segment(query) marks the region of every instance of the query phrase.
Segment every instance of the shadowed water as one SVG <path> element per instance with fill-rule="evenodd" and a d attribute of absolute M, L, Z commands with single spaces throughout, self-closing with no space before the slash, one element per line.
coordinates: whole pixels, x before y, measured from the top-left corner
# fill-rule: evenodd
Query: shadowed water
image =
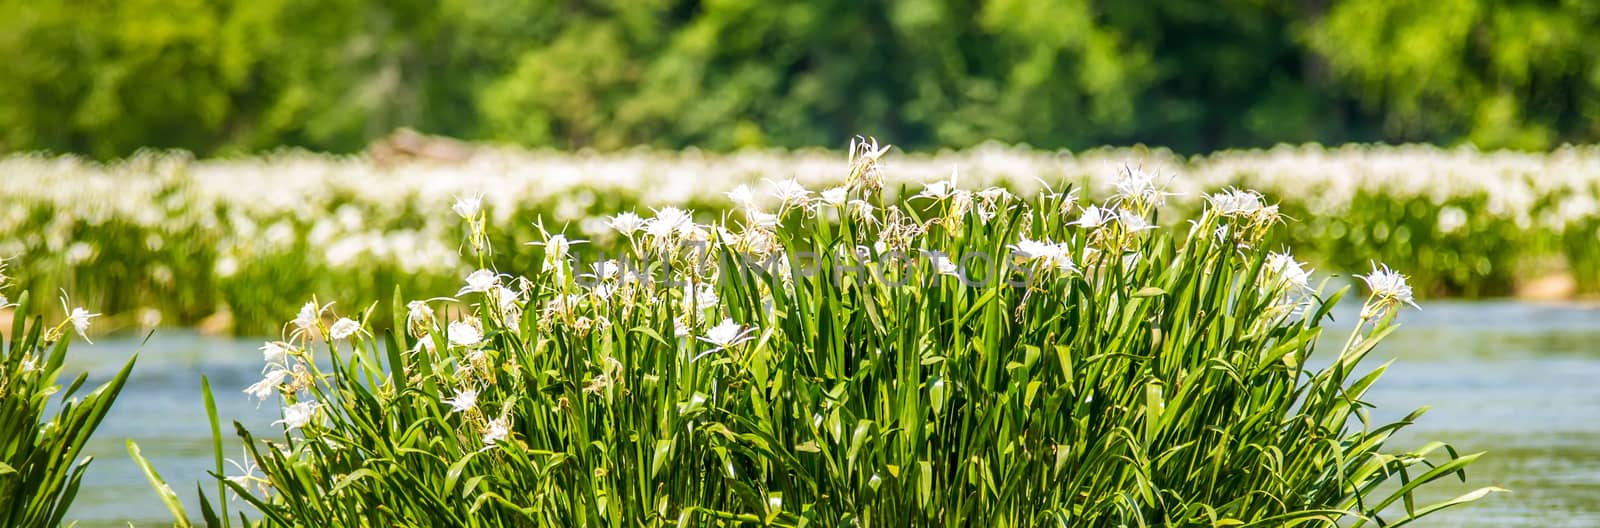
<path fill-rule="evenodd" d="M 1600 309 L 1508 303 L 1430 303 L 1402 314 L 1403 327 L 1378 349 L 1370 367 L 1390 358 L 1397 360 L 1367 399 L 1378 405 L 1377 419 L 1395 419 L 1416 406 L 1431 405 L 1433 409 L 1389 444 L 1393 448 L 1410 448 L 1429 440 L 1443 440 L 1466 452 L 1489 451 L 1471 469 L 1468 484 L 1453 481 L 1426 492 L 1420 505 L 1493 484 L 1515 490 L 1430 517 L 1414 527 L 1600 527 Z M 132 437 L 190 508 L 196 507 L 195 482 L 205 480 L 208 491 L 216 488 L 205 472 L 213 466 L 210 433 L 201 397 L 199 374 L 207 374 L 216 390 L 221 416 L 237 418 L 258 434 L 271 437 L 269 424 L 278 418 L 275 400 L 260 406 L 239 391 L 260 377 L 259 341 L 210 339 L 179 331 L 162 331 L 142 348 L 141 358 L 122 397 L 86 451 L 96 459 L 68 519 L 77 519 L 80 527 L 169 525 L 171 518 L 126 452 L 124 441 Z M 69 355 L 68 373 L 87 367 L 97 381 L 106 377 L 140 346 L 138 340 L 105 338 L 93 345 L 77 344 Z M 1354 309 L 1339 311 L 1333 335 L 1341 341 Z M 224 433 L 231 438 L 232 426 L 224 423 Z M 239 459 L 237 446 L 228 455 Z"/>

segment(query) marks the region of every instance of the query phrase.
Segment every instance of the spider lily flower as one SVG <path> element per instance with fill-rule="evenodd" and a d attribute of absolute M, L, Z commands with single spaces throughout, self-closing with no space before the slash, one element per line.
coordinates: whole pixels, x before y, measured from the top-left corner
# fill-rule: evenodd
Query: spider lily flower
<path fill-rule="evenodd" d="M 1129 200 L 1155 200 L 1160 194 L 1155 185 L 1153 175 L 1140 169 L 1125 165 L 1114 184 L 1118 197 Z"/>
<path fill-rule="evenodd" d="M 1081 213 L 1078 219 L 1068 225 L 1075 225 L 1085 229 L 1095 229 L 1115 219 L 1108 214 L 1106 209 L 1099 208 L 1095 205 L 1090 205 L 1082 209 Z"/>
<path fill-rule="evenodd" d="M 746 215 L 753 227 L 764 228 L 774 228 L 780 223 L 780 219 L 776 214 L 766 213 L 752 208 L 746 210 Z"/>
<path fill-rule="evenodd" d="M 1386 265 L 1372 263 L 1373 271 L 1368 275 L 1356 275 L 1363 280 L 1372 292 L 1372 299 L 1363 309 L 1363 318 L 1374 316 L 1391 307 L 1401 304 L 1407 304 L 1419 309 L 1421 308 L 1414 302 L 1412 289 L 1409 285 L 1405 276 L 1391 269 Z"/>
<path fill-rule="evenodd" d="M 414 337 L 422 337 L 431 328 L 433 321 L 433 313 L 431 309 L 425 301 L 414 300 L 407 303 L 407 325 L 408 329 Z"/>
<path fill-rule="evenodd" d="M 875 214 L 875 209 L 873 205 L 866 200 L 850 200 L 847 205 L 858 221 L 864 224 L 873 225 L 878 222 L 878 218 Z"/>
<path fill-rule="evenodd" d="M 1290 292 L 1307 292 L 1311 290 L 1309 283 L 1310 272 L 1304 269 L 1302 264 L 1295 260 L 1292 255 L 1285 252 L 1274 252 L 1269 254 L 1264 264 L 1265 269 L 1272 280 L 1279 284 L 1285 285 Z"/>
<path fill-rule="evenodd" d="M 1052 243 L 1036 241 L 1023 237 L 1017 244 L 1013 244 L 1008 246 L 1012 251 L 1014 256 L 1018 262 L 1022 262 L 1031 261 L 1045 256 L 1053 250 Z"/>
<path fill-rule="evenodd" d="M 1262 196 L 1258 192 L 1238 189 L 1229 189 L 1222 192 L 1211 194 L 1206 197 L 1213 213 L 1226 217 L 1255 217 L 1263 208 Z"/>
<path fill-rule="evenodd" d="M 947 256 L 940 254 L 932 256 L 933 268 L 938 274 L 943 275 L 956 276 L 960 274 L 960 270 L 958 265 L 950 260 Z"/>
<path fill-rule="evenodd" d="M 645 221 L 635 213 L 630 211 L 618 214 L 612 217 L 608 220 L 607 225 L 621 234 L 625 236 L 630 236 L 644 227 Z"/>
<path fill-rule="evenodd" d="M 269 493 L 272 488 L 270 480 L 258 475 L 259 468 L 246 451 L 243 464 L 232 459 L 224 459 L 227 463 L 233 466 L 241 474 L 226 476 L 227 480 L 241 487 L 255 486 L 257 494 L 264 495 Z"/>
<path fill-rule="evenodd" d="M 1127 232 L 1132 233 L 1153 229 L 1156 227 L 1148 221 L 1144 216 L 1136 212 L 1126 209 L 1120 209 L 1118 217 L 1118 222 Z"/>
<path fill-rule="evenodd" d="M 472 409 L 476 406 L 478 395 L 478 391 L 474 389 L 468 388 L 458 391 L 454 398 L 441 400 L 441 403 L 445 403 L 451 407 L 451 413 L 468 411 Z"/>
<path fill-rule="evenodd" d="M 102 314 L 97 313 L 91 313 L 80 307 L 74 307 L 69 314 L 69 319 L 75 331 L 79 336 L 92 343 L 86 334 L 90 326 L 90 320 Z"/>
<path fill-rule="evenodd" d="M 482 331 L 475 322 L 471 322 L 459 320 L 450 323 L 447 329 L 447 336 L 450 344 L 462 347 L 472 347 L 478 344 L 482 341 Z"/>
<path fill-rule="evenodd" d="M 505 417 L 500 417 L 489 422 L 484 429 L 482 439 L 483 443 L 487 445 L 494 445 L 509 438 L 509 419 Z"/>
<path fill-rule="evenodd" d="M 296 317 L 292 320 L 292 324 L 302 331 L 311 332 L 321 319 L 321 314 L 322 308 L 317 305 L 314 301 L 309 301 L 301 308 Z"/>
<path fill-rule="evenodd" d="M 656 212 L 656 216 L 651 222 L 663 224 L 675 231 L 682 230 L 684 226 L 692 224 L 693 218 L 690 212 L 674 207 L 668 206 Z"/>
<path fill-rule="evenodd" d="M 457 296 L 478 292 L 485 292 L 500 284 L 501 277 L 493 271 L 484 269 L 480 269 L 468 275 L 465 279 L 466 285 L 458 291 Z"/>
<path fill-rule="evenodd" d="M 465 197 L 458 197 L 456 201 L 452 206 L 452 210 L 461 217 L 465 219 L 470 219 L 476 216 L 481 210 L 482 194 L 478 195 Z"/>
<path fill-rule="evenodd" d="M 780 209 L 792 206 L 806 206 L 812 192 L 794 179 L 773 182 L 772 196 L 780 201 Z"/>
<path fill-rule="evenodd" d="M 591 267 L 592 272 L 586 276 L 596 281 L 605 281 L 616 277 L 621 268 L 620 263 L 614 259 L 609 259 L 604 261 L 593 263 Z"/>
<path fill-rule="evenodd" d="M 912 198 L 925 198 L 937 201 L 943 200 L 951 196 L 957 189 L 957 183 L 958 175 L 956 170 L 952 169 L 951 179 L 932 182 L 925 185 L 922 191 Z"/>
<path fill-rule="evenodd" d="M 288 357 L 291 350 L 289 344 L 279 341 L 270 341 L 265 343 L 258 349 L 262 352 L 264 363 L 269 366 L 286 366 Z"/>
<path fill-rule="evenodd" d="M 1002 187 L 990 187 L 976 193 L 985 202 L 991 205 L 999 205 L 1014 199 L 1015 197 L 1011 192 Z"/>
<path fill-rule="evenodd" d="M 821 192 L 820 197 L 821 201 L 830 205 L 841 208 L 845 206 L 848 202 L 848 189 L 845 187 L 834 187 Z"/>
<path fill-rule="evenodd" d="M 263 401 L 272 395 L 279 387 L 283 385 L 285 380 L 290 375 L 289 371 L 281 368 L 272 368 L 265 373 L 262 379 L 244 389 L 242 392 L 255 398 Z"/>
<path fill-rule="evenodd" d="M 545 247 L 545 251 L 546 259 L 550 261 L 557 261 L 565 258 L 569 254 L 572 245 L 586 243 L 586 240 L 570 240 L 562 234 L 555 234 L 550 236 L 543 242 L 531 242 L 527 245 L 540 246 Z"/>
<path fill-rule="evenodd" d="M 753 339 L 753 328 L 747 328 L 735 322 L 730 317 L 714 327 L 706 331 L 706 335 L 697 337 L 700 340 L 716 346 L 715 350 L 725 349 Z"/>
<path fill-rule="evenodd" d="M 875 191 L 880 191 L 883 187 L 884 174 L 879 162 L 883 155 L 889 151 L 892 146 L 886 145 L 880 146 L 875 138 L 863 138 L 859 137 L 852 140 L 849 150 L 850 154 L 849 164 L 850 172 L 846 182 L 848 186 Z"/>
<path fill-rule="evenodd" d="M 502 286 L 496 286 L 491 297 L 496 303 L 498 314 L 507 326 L 515 328 L 520 323 L 522 312 L 521 295 L 518 291 Z"/>
<path fill-rule="evenodd" d="M 283 419 L 273 422 L 274 425 L 282 424 L 286 426 L 288 430 L 292 430 L 303 427 L 309 424 L 315 419 L 318 410 L 322 407 L 321 403 L 313 400 L 298 403 L 288 406 L 283 409 Z"/>
<path fill-rule="evenodd" d="M 692 305 L 694 309 L 703 310 L 715 307 L 720 300 L 715 288 L 709 284 L 701 285 L 698 289 L 691 284 L 684 284 L 683 293 L 685 301 L 692 301 Z"/>
<path fill-rule="evenodd" d="M 746 209 L 755 209 L 756 199 L 754 193 L 748 185 L 740 184 L 732 190 L 724 193 L 736 206 Z"/>
<path fill-rule="evenodd" d="M 1065 244 L 1052 243 L 1048 240 L 1038 241 L 1022 238 L 1018 243 L 1008 246 L 1012 251 L 1014 261 L 1020 263 L 1033 263 L 1067 272 L 1074 272 L 1078 269 L 1071 257 L 1070 248 Z"/>
<path fill-rule="evenodd" d="M 335 340 L 346 339 L 357 333 L 360 329 L 360 324 L 350 318 L 339 318 L 329 329 L 330 337 Z"/>

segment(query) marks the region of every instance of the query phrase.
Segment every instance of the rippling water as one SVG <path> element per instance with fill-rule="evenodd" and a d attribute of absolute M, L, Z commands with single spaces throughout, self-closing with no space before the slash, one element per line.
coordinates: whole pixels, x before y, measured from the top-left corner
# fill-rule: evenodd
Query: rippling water
<path fill-rule="evenodd" d="M 1508 303 L 1431 303 L 1402 315 L 1403 327 L 1381 346 L 1370 366 L 1392 357 L 1396 361 L 1367 399 L 1378 405 L 1378 418 L 1394 419 L 1413 408 L 1431 404 L 1432 410 L 1389 444 L 1394 448 L 1412 447 L 1430 439 L 1450 442 L 1465 452 L 1488 451 L 1470 470 L 1468 484 L 1452 482 L 1429 492 L 1424 498 L 1437 501 L 1490 483 L 1512 489 L 1514 493 L 1493 495 L 1478 503 L 1439 514 L 1415 525 L 1425 527 L 1600 527 L 1600 310 L 1567 306 Z M 272 403 L 259 407 L 238 390 L 260 378 L 259 342 L 215 339 L 165 330 L 142 348 L 141 360 L 118 403 L 86 451 L 97 459 L 68 518 L 78 520 L 80 527 L 170 525 L 171 519 L 125 451 L 124 439 L 133 438 L 191 508 L 195 508 L 194 483 L 203 480 L 214 491 L 206 472 L 212 465 L 209 428 L 200 395 L 199 374 L 207 374 L 216 390 L 221 415 L 238 419 L 253 430 L 264 430 L 277 416 Z M 68 372 L 85 367 L 102 380 L 139 347 L 139 341 L 106 338 L 93 345 L 77 345 L 69 355 Z M 1345 310 L 1340 319 L 1349 321 L 1352 314 Z M 224 424 L 224 432 L 231 438 L 231 426 Z"/>

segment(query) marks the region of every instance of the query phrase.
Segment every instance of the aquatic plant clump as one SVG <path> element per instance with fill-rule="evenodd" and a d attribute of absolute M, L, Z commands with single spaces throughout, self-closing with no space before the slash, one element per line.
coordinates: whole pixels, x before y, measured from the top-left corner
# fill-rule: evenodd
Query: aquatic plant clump
<path fill-rule="evenodd" d="M 759 201 L 736 191 L 731 214 L 710 224 L 679 208 L 617 213 L 608 223 L 623 241 L 614 255 L 585 262 L 571 249 L 582 241 L 556 231 L 533 240 L 540 256 L 524 269 L 493 269 L 486 208 L 466 200 L 456 209 L 473 235 L 463 245 L 480 264 L 453 296 L 394 302 L 393 331 L 375 331 L 371 317 L 309 302 L 264 351 L 264 378 L 246 391 L 283 408 L 271 434 L 238 428 L 246 453 L 225 467 L 218 437 L 218 495 L 202 502 L 205 517 L 230 522 L 223 495 L 238 495 L 268 526 L 617 526 L 724 524 L 926 526 L 1352 526 L 1397 524 L 1495 491 L 1489 487 L 1434 506 L 1414 503 L 1416 488 L 1459 475 L 1476 457 L 1435 442 L 1400 453 L 1385 444 L 1422 411 L 1393 423 L 1375 422 L 1361 398 L 1385 370 L 1361 365 L 1411 300 L 1405 276 L 1382 266 L 1367 279 L 1376 286 L 1353 333 L 1323 342 L 1323 323 L 1344 293 L 1312 285 L 1305 265 L 1264 243 L 1285 220 L 1262 195 L 1238 190 L 1210 196 L 1188 222 L 1162 223 L 1156 217 L 1173 197 L 1154 174 L 1127 167 L 1118 170 L 1116 192 L 1103 202 L 1083 203 L 1076 191 L 1048 189 L 1024 197 L 1000 188 L 968 190 L 946 180 L 893 200 L 883 194 L 885 146 L 857 144 L 841 186 L 816 190 L 795 184 Z"/>
<path fill-rule="evenodd" d="M 32 291 L 72 290 L 103 312 L 113 325 L 194 325 L 246 334 L 271 334 L 281 316 L 272 310 L 282 298 L 388 299 L 397 285 L 406 292 L 442 291 L 475 265 L 458 252 L 464 234 L 458 223 L 440 222 L 439 214 L 460 198 L 473 197 L 495 226 L 494 266 L 507 269 L 530 268 L 538 250 L 518 243 L 541 236 L 530 224 L 537 219 L 566 228 L 566 235 L 608 244 L 616 235 L 603 218 L 619 211 L 679 206 L 714 217 L 745 201 L 770 208 L 785 181 L 818 190 L 838 187 L 846 170 L 841 156 L 821 151 L 750 151 L 727 155 L 638 151 L 600 155 L 480 148 L 471 157 L 451 162 L 384 163 L 381 159 L 288 152 L 251 158 L 196 160 L 182 153 L 151 153 L 104 165 L 69 157 L 25 155 L 0 156 L 0 173 L 13 175 L 0 190 L 0 255 L 22 256 L 14 264 Z M 1330 272 L 1362 273 L 1373 258 L 1407 270 L 1419 296 L 1496 296 L 1544 283 L 1564 284 L 1542 295 L 1561 297 L 1600 291 L 1600 147 L 1570 147 L 1547 153 L 1487 152 L 1419 146 L 1280 147 L 1269 151 L 1229 151 L 1187 159 L 1159 149 L 1097 149 L 1070 154 L 989 145 L 959 152 L 896 156 L 883 184 L 887 200 L 960 170 L 959 184 L 975 188 L 999 186 L 1025 196 L 1040 190 L 1040 181 L 1073 182 L 1097 200 L 1117 191 L 1111 168 L 1126 163 L 1154 173 L 1186 175 L 1159 182 L 1190 198 L 1234 186 L 1268 192 L 1294 222 L 1273 232 L 1273 246 L 1292 245 L 1300 258 Z M 1168 211 L 1196 217 L 1200 200 L 1183 200 Z M 724 197 L 743 186 L 748 200 Z M 388 303 L 377 306 L 380 319 L 389 321 Z M 927 188 L 936 197 L 955 187 Z"/>
<path fill-rule="evenodd" d="M 82 394 L 88 374 L 82 372 L 65 388 L 58 380 L 73 333 L 83 337 L 96 314 L 62 300 L 63 309 L 70 317 L 54 325 L 47 325 L 35 312 L 27 292 L 19 295 L 14 304 L 7 296 L 6 261 L 0 259 L 0 315 L 9 315 L 10 325 L 0 346 L 0 525 L 23 527 L 62 525 L 65 514 L 75 499 L 92 458 L 79 456 L 121 392 L 137 358 L 132 358 L 106 382 Z"/>

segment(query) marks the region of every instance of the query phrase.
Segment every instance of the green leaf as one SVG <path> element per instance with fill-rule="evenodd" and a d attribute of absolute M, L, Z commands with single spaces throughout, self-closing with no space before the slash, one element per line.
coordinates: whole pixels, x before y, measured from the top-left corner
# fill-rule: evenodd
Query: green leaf
<path fill-rule="evenodd" d="M 674 441 L 670 438 L 665 438 L 656 441 L 653 452 L 651 467 L 651 477 L 654 478 L 658 477 L 662 469 L 669 460 Z"/>
<path fill-rule="evenodd" d="M 142 454 L 140 449 L 134 440 L 128 439 L 126 445 L 129 455 L 140 468 L 157 493 L 158 497 L 174 517 L 176 525 L 183 528 L 188 528 L 192 526 L 177 495 Z"/>
<path fill-rule="evenodd" d="M 1158 296 L 1166 294 L 1166 290 L 1156 287 L 1151 286 L 1142 288 L 1136 292 L 1132 297 L 1139 298 L 1144 298 Z"/>

